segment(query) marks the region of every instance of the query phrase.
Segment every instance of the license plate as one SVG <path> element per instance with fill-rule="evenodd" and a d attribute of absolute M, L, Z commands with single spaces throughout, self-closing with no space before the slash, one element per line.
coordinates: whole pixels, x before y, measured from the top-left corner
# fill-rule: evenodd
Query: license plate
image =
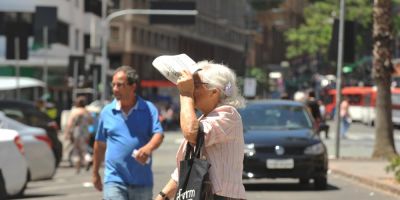
<path fill-rule="evenodd" d="M 290 169 L 294 168 L 294 160 L 292 159 L 267 159 L 266 163 L 266 167 L 269 169 Z"/>

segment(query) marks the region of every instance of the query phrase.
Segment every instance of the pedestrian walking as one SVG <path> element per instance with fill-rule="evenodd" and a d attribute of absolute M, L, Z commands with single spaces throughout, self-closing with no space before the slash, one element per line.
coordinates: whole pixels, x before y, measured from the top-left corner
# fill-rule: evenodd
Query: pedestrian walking
<path fill-rule="evenodd" d="M 212 185 L 212 190 L 214 195 L 214 199 L 245 199 L 245 190 L 242 181 L 243 160 L 244 156 L 243 151 L 244 147 L 243 128 L 241 117 L 236 109 L 244 105 L 244 99 L 239 93 L 236 83 L 236 76 L 232 70 L 225 66 L 207 61 L 197 63 L 201 70 L 196 72 L 192 75 L 189 71 L 182 71 L 177 83 L 180 95 L 180 125 L 184 139 L 179 148 L 176 157 L 177 167 L 168 182 L 156 198 L 156 200 L 164 200 L 173 197 L 177 192 L 179 172 L 179 164 L 184 158 L 187 143 L 195 144 L 200 125 L 204 132 L 205 137 L 203 154 L 211 166 L 208 172 Z M 201 111 L 202 115 L 198 120 L 196 116 L 195 108 Z"/>
<path fill-rule="evenodd" d="M 347 132 L 349 128 L 352 121 L 351 117 L 349 113 L 349 97 L 344 95 L 343 100 L 340 105 L 340 111 L 341 123 L 340 134 L 343 139 L 346 139 L 347 137 Z"/>
<path fill-rule="evenodd" d="M 173 128 L 174 118 L 174 111 L 172 105 L 173 104 L 167 104 L 165 108 L 161 110 L 161 115 L 163 120 L 162 125 L 163 123 L 163 128 L 166 130 L 171 130 Z"/>
<path fill-rule="evenodd" d="M 115 99 L 110 103 L 104 107 L 100 114 L 94 147 L 93 166 L 93 171 L 92 180 L 95 188 L 100 191 L 103 191 L 103 199 L 108 200 L 148 200 L 152 199 L 153 181 L 153 174 L 151 168 L 152 163 L 151 158 L 152 152 L 159 147 L 163 140 L 163 130 L 159 121 L 157 108 L 150 102 L 146 101 L 136 94 L 139 78 L 136 71 L 132 67 L 126 66 L 122 66 L 115 70 L 112 81 L 112 89 Z M 105 165 L 103 182 L 99 173 L 99 169 L 104 159 Z"/>
<path fill-rule="evenodd" d="M 76 173 L 80 173 L 81 166 L 85 163 L 84 158 L 87 151 L 87 141 L 90 135 L 88 127 L 93 121 L 90 112 L 85 108 L 86 104 L 86 98 L 83 96 L 78 96 L 75 101 L 75 108 L 71 110 L 68 120 L 64 135 L 65 135 L 65 140 L 70 142 L 73 146 L 72 151 L 72 160 L 74 164 L 76 169 Z"/>
<path fill-rule="evenodd" d="M 315 121 L 317 127 L 318 127 L 322 119 L 321 120 L 321 115 L 319 106 L 318 102 L 315 97 L 315 92 L 313 91 L 309 91 L 308 96 L 306 102 L 306 104 L 309 110 Z"/>
<path fill-rule="evenodd" d="M 326 109 L 324 103 L 320 100 L 318 100 L 318 103 L 321 116 L 321 120 L 318 131 L 319 133 L 323 131 L 325 132 L 325 139 L 329 139 L 329 133 L 330 127 L 327 123 L 326 114 Z"/>

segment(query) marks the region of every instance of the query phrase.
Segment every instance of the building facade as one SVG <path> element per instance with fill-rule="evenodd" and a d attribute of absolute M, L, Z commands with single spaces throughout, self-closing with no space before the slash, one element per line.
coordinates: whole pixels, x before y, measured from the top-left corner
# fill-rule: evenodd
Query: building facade
<path fill-rule="evenodd" d="M 26 91 L 21 98 L 25 99 L 34 100 L 40 98 L 47 90 L 53 101 L 61 102 L 61 106 L 66 107 L 71 102 L 71 89 L 68 84 L 68 68 L 70 56 L 84 56 L 87 49 L 91 47 L 95 47 L 100 45 L 100 38 L 101 34 L 100 27 L 101 20 L 100 16 L 101 2 L 97 1 L 97 4 L 93 4 L 96 0 L 2 0 L 0 3 L 0 76 L 16 76 L 16 66 L 19 66 L 20 76 L 26 76 L 35 78 L 47 82 L 47 88 L 43 89 L 38 88 L 33 91 Z M 27 36 L 27 50 L 28 58 L 24 60 L 7 59 L 7 29 L 11 29 L 6 25 L 10 22 L 20 21 L 24 21 L 30 33 Z M 48 36 L 49 40 L 48 49 L 45 49 L 43 43 L 38 44 L 34 35 L 42 34 L 36 32 L 35 23 L 36 12 L 38 7 L 54 7 L 57 11 L 55 20 L 57 24 L 55 30 L 48 30 Z M 15 98 L 3 92 L 2 98 Z"/>
<path fill-rule="evenodd" d="M 237 0 L 233 1 L 225 0 L 195 0 L 196 8 L 199 13 L 196 17 L 194 25 L 158 25 L 149 23 L 149 17 L 144 15 L 136 15 L 124 16 L 116 19 L 111 22 L 109 47 L 110 51 L 110 67 L 114 68 L 123 64 L 134 66 L 139 72 L 143 80 L 166 80 L 152 67 L 151 63 L 155 57 L 165 54 L 175 54 L 186 53 L 196 61 L 207 59 L 225 63 L 234 69 L 240 75 L 244 75 L 244 71 L 246 66 L 246 58 L 250 48 L 246 47 L 246 40 L 252 40 L 251 33 L 246 27 L 246 17 L 251 10 L 245 0 Z M 114 9 L 149 9 L 150 1 L 136 0 L 121 0 Z"/>

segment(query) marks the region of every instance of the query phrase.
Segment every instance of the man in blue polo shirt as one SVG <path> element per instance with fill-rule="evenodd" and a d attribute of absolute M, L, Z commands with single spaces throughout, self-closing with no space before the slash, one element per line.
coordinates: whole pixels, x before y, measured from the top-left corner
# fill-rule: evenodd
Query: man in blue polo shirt
<path fill-rule="evenodd" d="M 115 70 L 113 77 L 112 84 L 113 92 L 115 99 L 109 104 L 104 107 L 100 114 L 96 140 L 94 145 L 93 168 L 93 173 L 92 180 L 96 189 L 103 192 L 103 196 L 105 200 L 148 200 L 152 199 L 153 176 L 151 168 L 151 155 L 154 150 L 159 147 L 163 140 L 163 131 L 159 121 L 157 108 L 151 103 L 136 95 L 138 76 L 136 72 L 133 68 L 127 66 L 123 66 Z M 104 181 L 104 188 L 99 172 L 99 168 L 104 159 L 105 160 Z"/>

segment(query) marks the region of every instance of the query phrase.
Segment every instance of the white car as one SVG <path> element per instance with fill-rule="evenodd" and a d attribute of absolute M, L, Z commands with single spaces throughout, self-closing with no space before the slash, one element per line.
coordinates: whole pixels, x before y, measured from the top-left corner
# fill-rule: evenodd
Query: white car
<path fill-rule="evenodd" d="M 0 128 L 10 129 L 15 130 L 19 133 L 25 149 L 25 157 L 27 161 L 29 170 L 29 180 L 35 180 L 48 179 L 52 178 L 56 171 L 56 167 L 55 158 L 51 146 L 52 144 L 46 133 L 46 130 L 41 128 L 33 127 L 26 125 L 5 116 L 3 112 L 0 112 Z"/>
<path fill-rule="evenodd" d="M 0 129 L 0 171 L 1 169 L 0 178 L 0 199 L 4 199 L 7 196 L 18 196 L 23 194 L 25 190 L 28 180 L 28 166 L 25 158 L 23 154 L 24 152 L 24 147 L 19 135 L 15 130 Z"/>

